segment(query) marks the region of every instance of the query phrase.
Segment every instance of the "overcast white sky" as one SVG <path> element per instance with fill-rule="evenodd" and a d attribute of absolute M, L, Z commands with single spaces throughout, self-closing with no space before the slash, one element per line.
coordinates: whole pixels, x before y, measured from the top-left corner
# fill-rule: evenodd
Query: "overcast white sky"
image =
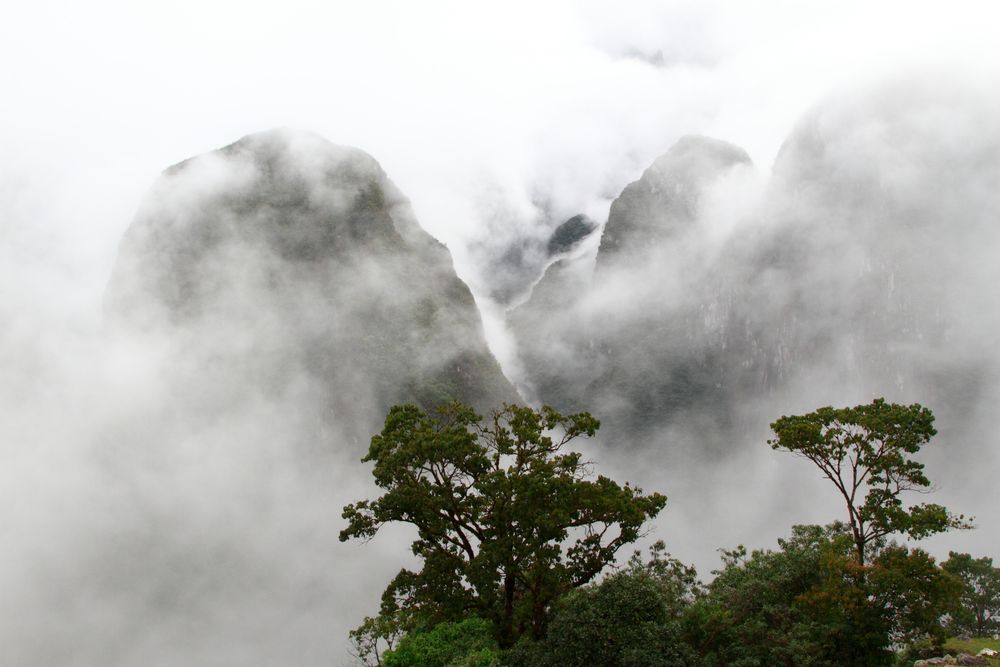
<path fill-rule="evenodd" d="M 567 2 L 371 2 L 287 1 L 61 2 L 41 1 L 8 5 L 0 22 L 0 260 L 0 290 L 26 281 L 55 314 L 93 321 L 118 241 L 141 196 L 161 169 L 185 158 L 226 144 L 249 132 L 282 125 L 315 130 L 335 142 L 356 145 L 373 154 L 412 201 L 424 226 L 452 247 L 462 275 L 476 282 L 463 247 L 485 233 L 517 232 L 531 224 L 531 200 L 544 193 L 559 212 L 589 211 L 599 219 L 610 198 L 680 135 L 693 132 L 715 135 L 746 147 L 758 165 L 768 168 L 782 140 L 803 110 L 835 91 L 893 73 L 931 68 L 988 77 L 998 71 L 995 5 L 989 2 Z M 633 55 L 663 53 L 661 68 Z M 491 207 L 505 210 L 499 221 L 483 219 Z"/>

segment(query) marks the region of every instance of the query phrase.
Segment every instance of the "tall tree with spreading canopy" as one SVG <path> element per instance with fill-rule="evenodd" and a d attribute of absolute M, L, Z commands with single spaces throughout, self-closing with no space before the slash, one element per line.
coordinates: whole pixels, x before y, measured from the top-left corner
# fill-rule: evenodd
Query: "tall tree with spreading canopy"
<path fill-rule="evenodd" d="M 657 493 L 644 495 L 640 489 L 591 474 L 592 465 L 566 446 L 577 437 L 594 435 L 600 423 L 587 412 L 565 416 L 546 406 L 540 410 L 507 404 L 485 420 L 469 408 L 455 402 L 430 414 L 411 404 L 391 408 L 381 433 L 373 437 L 365 462 L 373 462 L 375 482 L 385 492 L 381 497 L 347 505 L 342 513 L 348 524 L 339 539 L 371 539 L 386 523 L 399 522 L 415 525 L 418 536 L 410 548 L 424 562 L 420 571 L 400 570 L 383 595 L 382 616 L 393 617 L 404 631 L 415 631 L 474 615 L 493 623 L 501 647 L 509 646 L 522 635 L 544 637 L 551 603 L 568 591 L 586 584 L 613 561 L 618 550 L 641 536 L 644 524 L 664 507 L 667 498 Z"/>
<path fill-rule="evenodd" d="M 848 512 L 848 522 L 858 563 L 864 565 L 872 548 L 882 543 L 888 535 L 896 533 L 918 539 L 950 529 L 971 527 L 962 515 L 955 516 L 942 506 L 928 503 L 905 507 L 901 496 L 906 492 L 930 490 L 930 482 L 924 473 L 924 465 L 910 458 L 937 433 L 932 412 L 919 404 L 905 405 L 887 403 L 879 397 L 870 404 L 844 408 L 823 407 L 806 415 L 782 417 L 770 425 L 776 437 L 768 441 L 773 449 L 795 453 L 814 463 L 835 486 L 845 501 Z"/>

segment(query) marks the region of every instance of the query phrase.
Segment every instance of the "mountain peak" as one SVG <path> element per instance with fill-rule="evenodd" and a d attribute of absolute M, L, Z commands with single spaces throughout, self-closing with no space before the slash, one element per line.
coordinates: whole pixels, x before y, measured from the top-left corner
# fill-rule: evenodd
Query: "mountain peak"
<path fill-rule="evenodd" d="M 232 368 L 255 368 L 258 376 L 292 378 L 300 366 L 321 378 L 348 410 L 359 399 L 340 390 L 344 385 L 372 396 L 377 411 L 399 402 L 416 402 L 429 406 L 454 398 L 485 406 L 516 397 L 486 346 L 480 316 L 468 287 L 456 276 L 448 250 L 420 228 L 407 201 L 372 157 L 360 149 L 336 145 L 313 133 L 283 128 L 252 134 L 218 150 L 191 158 L 166 170 L 152 188 L 123 239 L 104 303 L 110 320 L 143 330 L 159 330 L 195 339 L 200 353 L 231 359 Z M 243 348 L 233 344 L 234 336 L 243 341 Z"/>
<path fill-rule="evenodd" d="M 640 251 L 654 246 L 684 229 L 696 219 L 699 199 L 705 187 L 734 167 L 752 164 L 748 154 L 742 148 L 721 140 L 699 135 L 685 135 L 646 169 L 640 179 L 629 184 L 612 204 L 602 238 L 598 256 L 598 265 L 605 264 L 624 249 L 631 251 Z"/>

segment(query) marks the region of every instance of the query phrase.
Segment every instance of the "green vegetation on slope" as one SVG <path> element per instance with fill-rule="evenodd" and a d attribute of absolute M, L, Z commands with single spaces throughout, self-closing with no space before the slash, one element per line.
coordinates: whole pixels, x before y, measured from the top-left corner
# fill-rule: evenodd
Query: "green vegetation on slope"
<path fill-rule="evenodd" d="M 981 645 L 946 643 L 949 629 L 992 622 L 991 612 L 974 611 L 975 600 L 992 602 L 992 561 L 953 553 L 943 568 L 923 550 L 896 545 L 890 538 L 898 534 L 916 538 L 969 524 L 939 505 L 905 506 L 905 492 L 930 486 L 922 465 L 911 458 L 934 436 L 933 415 L 920 405 L 900 406 L 879 399 L 868 405 L 839 409 L 828 408 L 775 421 L 773 448 L 798 453 L 818 466 L 846 500 L 849 521 L 822 526 L 795 526 L 777 550 L 723 550 L 723 565 L 709 584 L 701 584 L 694 569 L 670 557 L 658 541 L 645 562 L 637 552 L 622 569 L 613 565 L 618 550 L 640 537 L 644 523 L 662 509 L 666 499 L 593 474 L 588 463 L 565 446 L 577 437 L 593 435 L 600 423 L 587 413 L 565 416 L 551 410 L 507 405 L 485 419 L 463 405 L 452 403 L 431 414 L 411 405 L 393 407 L 366 456 L 383 496 L 345 506 L 343 539 L 370 539 L 387 522 L 406 522 L 419 529 L 411 550 L 424 562 L 420 572 L 402 570 L 384 592 L 379 616 L 367 618 L 352 635 L 359 658 L 367 665 L 437 667 L 649 666 L 690 665 L 705 667 L 782 665 L 887 667 L 961 648 L 971 653 Z"/>

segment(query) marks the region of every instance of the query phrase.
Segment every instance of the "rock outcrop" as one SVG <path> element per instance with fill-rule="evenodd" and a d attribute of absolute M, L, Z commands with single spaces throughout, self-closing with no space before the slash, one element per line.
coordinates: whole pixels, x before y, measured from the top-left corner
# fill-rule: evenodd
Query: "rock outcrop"
<path fill-rule="evenodd" d="M 573 251 L 599 226 L 590 218 L 583 214 L 577 214 L 566 220 L 557 227 L 548 241 L 547 248 L 549 257 L 555 257 Z"/>
<path fill-rule="evenodd" d="M 946 131 L 927 138 L 923 112 L 983 121 L 978 112 L 930 94 L 915 101 L 909 89 L 905 95 L 882 94 L 815 110 L 801 122 L 780 151 L 768 186 L 723 234 L 714 235 L 719 197 L 739 190 L 737 170 L 750 166 L 744 150 L 699 136 L 682 139 L 614 200 L 593 271 L 564 262 L 553 265 L 530 299 L 510 316 L 529 385 L 539 400 L 564 409 L 588 409 L 604 418 L 606 428 L 637 435 L 682 423 L 700 432 L 694 440 L 707 441 L 706 427 L 747 430 L 740 420 L 791 408 L 800 409 L 882 395 L 925 403 L 963 423 L 995 388 L 1000 370 L 989 352 L 997 335 L 998 293 L 980 288 L 996 279 L 992 257 L 1000 246 L 1000 200 L 986 184 L 1000 174 L 995 142 L 971 146 Z"/>
<path fill-rule="evenodd" d="M 613 202 L 594 265 L 593 260 L 566 258 L 550 266 L 527 302 L 510 312 L 510 321 L 534 396 L 563 409 L 589 409 L 602 416 L 613 431 L 617 425 L 631 432 L 661 425 L 679 410 L 689 408 L 717 389 L 719 367 L 713 364 L 711 342 L 700 335 L 706 315 L 691 302 L 692 293 L 679 294 L 690 258 L 683 250 L 697 230 L 702 199 L 708 188 L 735 168 L 751 166 L 745 150 L 708 137 L 685 136 L 659 158 Z"/>
<path fill-rule="evenodd" d="M 314 134 L 287 130 L 276 130 L 250 135 L 225 148 L 184 161 L 166 170 L 147 196 L 123 240 L 104 303 L 108 320 L 131 330 L 166 332 L 215 366 L 224 365 L 238 381 L 276 391 L 306 375 L 324 388 L 330 410 L 351 418 L 361 405 L 377 414 L 396 402 L 414 402 L 426 406 L 457 398 L 483 408 L 517 398 L 485 343 L 479 312 L 468 287 L 456 276 L 448 250 L 420 228 L 408 203 L 372 157 L 357 149 L 335 145 Z"/>
<path fill-rule="evenodd" d="M 705 136 L 689 135 L 682 138 L 647 168 L 639 179 L 627 185 L 611 206 L 607 223 L 604 228 L 597 260 L 599 267 L 612 263 L 618 258 L 624 257 L 626 261 L 633 261 L 632 254 L 660 245 L 689 228 L 698 217 L 699 201 L 706 187 L 729 170 L 738 165 L 751 166 L 751 161 L 746 151 L 732 144 Z"/>

